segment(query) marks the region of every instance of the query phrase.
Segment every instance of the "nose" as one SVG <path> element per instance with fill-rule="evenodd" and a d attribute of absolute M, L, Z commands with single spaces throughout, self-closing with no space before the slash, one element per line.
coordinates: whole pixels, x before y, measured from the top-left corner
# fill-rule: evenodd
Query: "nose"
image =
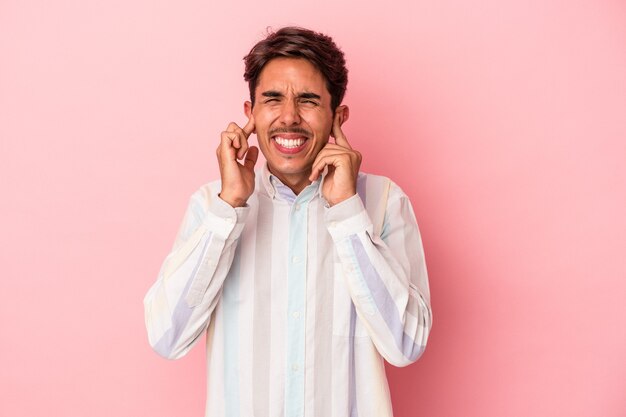
<path fill-rule="evenodd" d="M 301 120 L 297 104 L 294 100 L 286 100 L 281 108 L 281 112 L 279 120 L 283 125 L 288 126 L 295 125 L 299 124 Z"/>

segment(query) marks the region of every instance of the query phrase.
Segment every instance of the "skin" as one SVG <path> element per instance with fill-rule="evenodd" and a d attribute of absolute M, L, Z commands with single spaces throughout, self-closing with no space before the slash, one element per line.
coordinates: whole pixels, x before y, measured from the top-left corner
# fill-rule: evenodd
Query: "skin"
<path fill-rule="evenodd" d="M 242 129 L 232 121 L 221 135 L 221 140 L 216 152 L 222 181 L 220 197 L 234 207 L 243 207 L 254 190 L 254 166 L 257 160 L 259 149 L 255 146 L 249 146 L 248 140 L 251 133 L 256 133 L 260 149 L 268 163 L 269 170 L 297 194 L 320 177 L 326 167 L 329 167 L 322 186 L 322 194 L 331 206 L 339 203 L 356 194 L 356 181 L 361 161 L 360 153 L 352 149 L 340 126 L 349 118 L 349 108 L 343 104 L 332 111 L 331 97 L 322 74 L 309 62 L 303 59 L 285 58 L 275 58 L 265 65 L 259 77 L 256 90 L 254 108 L 249 101 L 244 103 L 244 111 L 249 120 Z M 305 140 L 301 146 L 289 149 L 282 146 L 276 141 L 276 137 L 294 140 Z M 334 143 L 329 142 L 330 137 L 334 137 Z"/>

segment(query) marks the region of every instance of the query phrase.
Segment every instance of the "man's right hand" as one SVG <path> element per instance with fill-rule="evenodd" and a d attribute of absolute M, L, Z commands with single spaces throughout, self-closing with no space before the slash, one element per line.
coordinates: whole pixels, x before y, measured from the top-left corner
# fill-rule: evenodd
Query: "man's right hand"
<path fill-rule="evenodd" d="M 221 199 L 225 201 L 234 207 L 243 207 L 254 190 L 255 184 L 255 179 L 254 166 L 257 160 L 259 151 L 257 147 L 248 145 L 248 137 L 254 130 L 254 120 L 252 115 L 247 124 L 242 129 L 236 124 L 232 122 L 228 125 L 227 129 L 221 133 L 221 141 L 216 151 L 221 176 L 222 188 L 219 195 Z M 243 164 L 237 161 L 244 159 Z"/>

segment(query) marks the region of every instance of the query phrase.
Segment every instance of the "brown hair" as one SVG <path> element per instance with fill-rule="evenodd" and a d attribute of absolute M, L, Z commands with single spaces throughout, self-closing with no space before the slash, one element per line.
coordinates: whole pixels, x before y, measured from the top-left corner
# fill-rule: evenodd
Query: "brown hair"
<path fill-rule="evenodd" d="M 331 108 L 333 112 L 341 103 L 345 94 L 348 80 L 347 75 L 347 70 L 343 53 L 329 36 L 299 27 L 284 27 L 275 32 L 269 32 L 266 38 L 256 44 L 244 58 L 245 66 L 244 78 L 249 84 L 250 97 L 253 107 L 255 100 L 255 92 L 259 76 L 263 68 L 271 59 L 279 57 L 296 58 L 302 58 L 308 60 L 321 72 L 325 79 L 327 88 L 331 96 Z"/>

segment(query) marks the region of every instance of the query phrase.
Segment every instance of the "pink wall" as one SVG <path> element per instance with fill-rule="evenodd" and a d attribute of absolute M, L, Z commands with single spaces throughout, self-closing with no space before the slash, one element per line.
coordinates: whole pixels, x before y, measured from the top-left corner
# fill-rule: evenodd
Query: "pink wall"
<path fill-rule="evenodd" d="M 0 416 L 201 416 L 204 408 L 204 359 L 201 347 L 179 362 L 167 362 L 150 351 L 144 331 L 142 299 L 168 251 L 191 191 L 218 174 L 214 154 L 219 134 L 229 121 L 243 122 L 242 103 L 246 98 L 241 59 L 267 26 L 298 24 L 329 32 L 346 51 L 350 69 L 348 138 L 364 155 L 364 169 L 393 177 L 411 196 L 422 230 L 430 273 L 435 325 L 426 355 L 412 367 L 388 370 L 397 416 L 464 417 L 625 416 L 626 367 L 626 263 L 626 167 L 626 6 L 620 1 L 409 1 L 374 4 L 358 1 L 212 3 L 208 1 L 159 2 L 144 0 L 76 1 L 1 0 L 0 7 L 0 182 L 1 191 Z"/>

